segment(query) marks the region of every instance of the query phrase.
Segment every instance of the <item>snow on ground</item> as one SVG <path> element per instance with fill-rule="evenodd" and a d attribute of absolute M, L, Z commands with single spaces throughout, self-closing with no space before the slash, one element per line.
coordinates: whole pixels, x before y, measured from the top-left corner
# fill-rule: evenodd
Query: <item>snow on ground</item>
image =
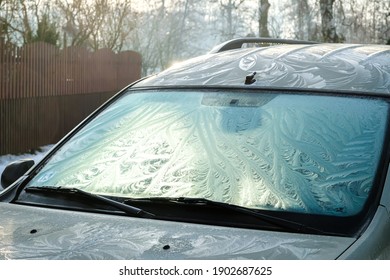
<path fill-rule="evenodd" d="M 0 175 L 1 175 L 6 166 L 10 163 L 18 160 L 25 159 L 33 159 L 36 163 L 41 159 L 42 159 L 47 152 L 54 146 L 52 145 L 48 145 L 41 147 L 38 152 L 37 150 L 34 154 L 29 154 L 9 155 L 11 154 L 5 155 L 0 155 Z"/>

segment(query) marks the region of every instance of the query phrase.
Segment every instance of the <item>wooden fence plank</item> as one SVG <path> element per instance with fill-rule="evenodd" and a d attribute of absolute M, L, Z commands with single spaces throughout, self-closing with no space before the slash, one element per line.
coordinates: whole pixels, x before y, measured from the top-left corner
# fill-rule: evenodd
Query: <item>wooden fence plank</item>
<path fill-rule="evenodd" d="M 55 143 L 74 127 L 79 122 L 115 93 L 126 85 L 140 78 L 141 72 L 141 56 L 135 52 L 127 52 L 116 54 L 107 49 L 91 52 L 83 48 L 71 47 L 61 50 L 51 45 L 44 43 L 33 43 L 20 48 L 0 43 L 0 155 L 11 153 L 21 153 L 45 145 Z"/>

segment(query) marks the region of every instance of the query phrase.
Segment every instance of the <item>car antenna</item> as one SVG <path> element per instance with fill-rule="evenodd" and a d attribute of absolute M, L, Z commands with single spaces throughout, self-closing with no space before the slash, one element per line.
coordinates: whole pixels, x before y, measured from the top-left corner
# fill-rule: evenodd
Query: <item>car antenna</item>
<path fill-rule="evenodd" d="M 247 85 L 254 84 L 252 83 L 256 82 L 256 78 L 255 80 L 254 78 L 256 74 L 256 72 L 254 72 L 251 74 L 246 76 L 245 80 L 245 84 Z"/>

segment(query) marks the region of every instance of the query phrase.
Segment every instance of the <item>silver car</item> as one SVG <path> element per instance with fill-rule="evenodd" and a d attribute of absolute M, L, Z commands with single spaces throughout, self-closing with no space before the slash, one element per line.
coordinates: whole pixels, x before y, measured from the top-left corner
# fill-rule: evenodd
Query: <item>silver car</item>
<path fill-rule="evenodd" d="M 130 85 L 102 106 L 65 137 L 38 163 L 27 160 L 9 164 L 2 176 L 3 190 L 0 194 L 0 259 L 316 259 L 390 259 L 390 183 L 389 156 L 390 46 L 346 44 L 313 44 L 309 42 L 247 38 L 230 41 L 217 47 L 206 55 L 192 59 Z"/>

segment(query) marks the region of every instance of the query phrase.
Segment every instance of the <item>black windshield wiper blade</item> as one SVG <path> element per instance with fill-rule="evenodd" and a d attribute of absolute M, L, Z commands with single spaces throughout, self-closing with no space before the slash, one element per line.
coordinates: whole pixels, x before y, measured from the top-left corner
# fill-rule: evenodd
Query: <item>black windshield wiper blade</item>
<path fill-rule="evenodd" d="M 25 188 L 25 192 L 31 192 L 38 193 L 36 192 L 45 193 L 53 193 L 69 195 L 75 195 L 83 197 L 83 196 L 89 199 L 93 199 L 94 200 L 122 211 L 127 214 L 134 216 L 147 218 L 151 218 L 155 216 L 154 214 L 145 211 L 139 208 L 126 204 L 122 203 L 106 197 L 88 192 L 77 188 L 73 188 L 48 186 L 41 186 L 39 187 L 34 186 Z"/>
<path fill-rule="evenodd" d="M 314 233 L 321 234 L 325 233 L 319 229 L 313 228 L 300 223 L 266 214 L 261 212 L 254 209 L 244 207 L 232 204 L 221 202 L 211 200 L 203 198 L 179 197 L 150 197 L 148 198 L 128 199 L 123 202 L 126 203 L 130 203 L 133 201 L 143 201 L 177 203 L 187 204 L 194 205 L 201 205 L 212 206 L 220 208 L 223 208 L 258 218 L 268 223 L 286 230 L 290 230 L 296 232 Z"/>

